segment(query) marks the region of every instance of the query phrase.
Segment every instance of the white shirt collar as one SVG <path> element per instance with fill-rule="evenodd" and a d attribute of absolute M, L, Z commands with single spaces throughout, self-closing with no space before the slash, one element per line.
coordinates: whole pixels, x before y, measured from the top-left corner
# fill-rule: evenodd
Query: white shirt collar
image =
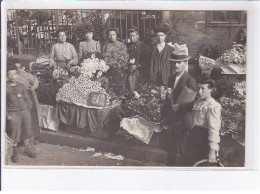
<path fill-rule="evenodd" d="M 160 43 L 157 43 L 157 46 L 163 47 L 167 44 L 164 42 Z"/>
<path fill-rule="evenodd" d="M 176 74 L 176 79 L 178 77 L 179 78 L 183 75 L 186 70 L 184 71 L 180 74 Z"/>

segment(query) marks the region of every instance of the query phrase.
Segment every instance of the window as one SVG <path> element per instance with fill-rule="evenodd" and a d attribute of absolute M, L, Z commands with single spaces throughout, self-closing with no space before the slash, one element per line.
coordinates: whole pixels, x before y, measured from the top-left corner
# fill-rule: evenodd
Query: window
<path fill-rule="evenodd" d="M 244 11 L 208 11 L 207 13 L 206 22 L 207 26 L 244 26 L 246 22 L 246 12 Z"/>

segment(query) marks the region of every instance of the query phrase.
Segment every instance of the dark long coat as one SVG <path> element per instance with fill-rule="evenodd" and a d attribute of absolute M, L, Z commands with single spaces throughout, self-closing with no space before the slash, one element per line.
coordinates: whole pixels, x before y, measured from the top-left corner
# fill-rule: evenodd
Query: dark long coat
<path fill-rule="evenodd" d="M 170 58 L 171 54 L 174 50 L 174 48 L 166 44 L 164 48 L 161 52 L 159 52 L 156 45 L 153 48 L 151 53 L 150 70 L 150 80 L 158 85 L 166 85 L 168 84 L 168 80 L 171 74 L 171 66 L 169 58 Z"/>

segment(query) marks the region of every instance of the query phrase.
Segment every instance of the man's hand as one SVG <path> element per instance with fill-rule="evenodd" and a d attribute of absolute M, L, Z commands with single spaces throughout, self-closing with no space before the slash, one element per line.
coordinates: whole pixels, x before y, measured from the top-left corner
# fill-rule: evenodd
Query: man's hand
<path fill-rule="evenodd" d="M 216 163 L 217 162 L 216 155 L 216 151 L 214 149 L 210 149 L 208 156 L 209 163 Z"/>
<path fill-rule="evenodd" d="M 9 114 L 7 117 L 7 120 L 11 120 L 12 118 Z"/>
<path fill-rule="evenodd" d="M 174 104 L 172 105 L 172 109 L 175 113 L 176 112 L 179 110 L 179 104 Z"/>
<path fill-rule="evenodd" d="M 67 69 L 70 70 L 71 65 L 69 61 L 68 64 L 66 66 Z"/>

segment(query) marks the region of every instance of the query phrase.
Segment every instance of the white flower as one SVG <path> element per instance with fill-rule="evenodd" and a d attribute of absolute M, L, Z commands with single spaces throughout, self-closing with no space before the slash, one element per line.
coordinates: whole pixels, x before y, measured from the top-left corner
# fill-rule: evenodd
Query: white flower
<path fill-rule="evenodd" d="M 135 98 L 140 98 L 140 96 L 137 91 L 134 91 Z"/>
<path fill-rule="evenodd" d="M 130 60 L 130 64 L 135 64 L 135 58 L 134 58 Z"/>
<path fill-rule="evenodd" d="M 95 54 L 92 54 L 91 57 L 91 59 L 95 59 Z"/>
<path fill-rule="evenodd" d="M 100 78 L 102 76 L 102 72 L 100 70 L 97 74 L 97 78 Z"/>

